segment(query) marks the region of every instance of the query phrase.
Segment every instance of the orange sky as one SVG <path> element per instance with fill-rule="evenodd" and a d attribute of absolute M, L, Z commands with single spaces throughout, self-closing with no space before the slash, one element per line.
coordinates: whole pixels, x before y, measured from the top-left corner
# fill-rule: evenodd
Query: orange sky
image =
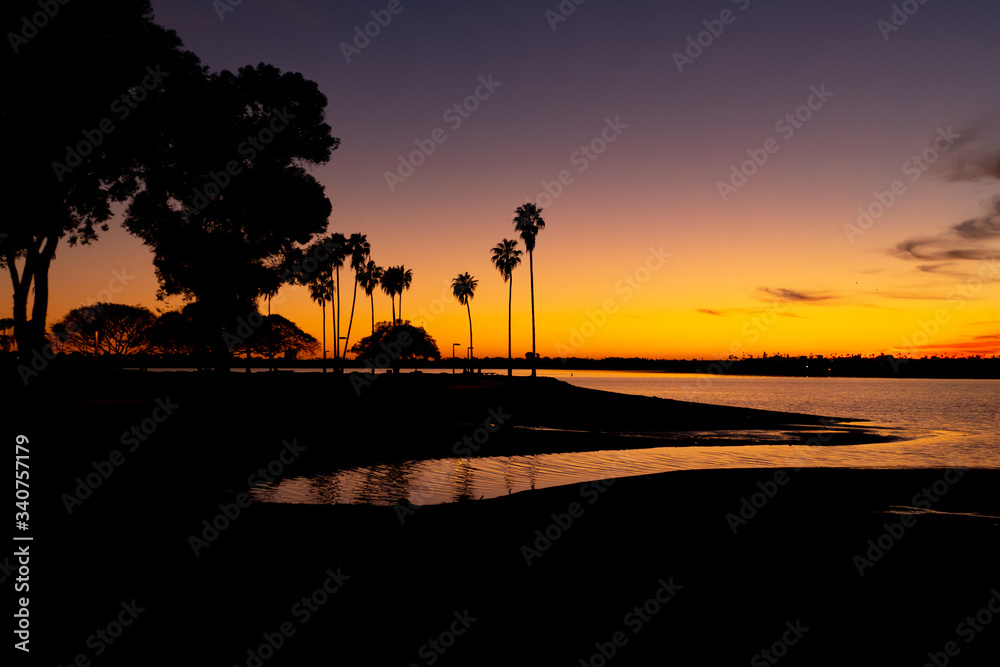
<path fill-rule="evenodd" d="M 403 295 L 403 316 L 427 328 L 447 357 L 453 341 L 468 345 L 468 316 L 447 289 L 453 276 L 468 271 L 480 281 L 471 305 L 477 356 L 506 354 L 507 287 L 489 261 L 491 246 L 513 236 L 513 211 L 526 200 L 542 204 L 547 225 L 538 238 L 534 263 L 539 355 L 716 358 L 733 354 L 1000 353 L 1000 266 L 989 253 L 1000 249 L 999 237 L 957 238 L 953 226 L 969 219 L 1000 220 L 990 201 L 1000 193 L 998 179 L 952 180 L 956 166 L 1000 145 L 988 129 L 1000 106 L 998 62 L 994 7 L 988 3 L 962 2 L 963 13 L 930 2 L 887 42 L 875 26 L 881 9 L 853 5 L 842 15 L 793 3 L 751 7 L 683 73 L 670 58 L 713 12 L 687 7 L 642 16 L 631 3 L 587 4 L 553 32 L 540 10 L 527 14 L 499 9 L 494 32 L 473 9 L 412 7 L 349 64 L 336 47 L 366 15 L 365 3 L 349 2 L 336 10 L 299 0 L 280 7 L 246 3 L 220 21 L 204 2 L 154 3 L 158 21 L 171 28 L 214 70 L 263 61 L 313 77 L 330 100 L 327 120 L 343 143 L 329 164 L 312 168 L 334 205 L 329 231 L 366 233 L 378 265 L 404 264 L 414 272 L 413 287 Z M 91 247 L 60 247 L 51 274 L 50 323 L 93 298 L 164 308 L 155 300 L 156 284 L 148 250 L 116 226 Z M 514 276 L 513 349 L 519 357 L 531 348 L 527 257 Z M 320 338 L 320 310 L 300 288 L 285 288 L 271 308 Z M 449 136 L 405 181 L 390 190 L 385 175 L 438 127 Z M 500 84 L 456 130 L 442 113 L 474 92 L 491 72 Z M 724 196 L 718 185 L 753 154 L 760 158 L 769 138 L 772 151 L 744 184 Z M 898 180 L 896 200 L 860 234 L 844 230 Z M 369 303 L 360 299 L 352 339 L 370 330 Z M 894 253 L 900 242 L 933 239 L 916 250 L 926 260 Z M 936 163 L 926 171 L 914 170 L 913 157 L 929 151 Z M 538 198 L 562 173 L 567 183 L 557 197 Z M 11 287 L 0 284 L 0 315 L 9 316 Z M 389 320 L 389 299 L 376 294 L 376 319 Z M 790 133 L 786 113 L 809 115 Z M 591 160 L 579 151 L 585 144 L 603 150 Z M 813 95 L 825 86 L 831 95 L 821 102 Z M 510 44 L 503 26 L 519 35 Z M 114 271 L 128 276 L 122 289 Z"/>

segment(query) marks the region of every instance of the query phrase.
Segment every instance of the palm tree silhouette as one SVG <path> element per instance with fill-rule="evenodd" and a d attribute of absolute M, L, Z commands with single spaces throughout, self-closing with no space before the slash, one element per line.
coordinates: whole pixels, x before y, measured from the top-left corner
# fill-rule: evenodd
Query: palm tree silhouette
<path fill-rule="evenodd" d="M 373 295 L 375 288 L 379 286 L 385 270 L 369 259 L 366 264 L 362 267 L 359 277 L 359 281 L 366 294 L 371 300 L 371 316 L 372 326 L 371 331 L 373 334 L 375 329 L 374 306 L 374 299 Z"/>
<path fill-rule="evenodd" d="M 392 309 L 392 323 L 396 324 L 395 297 L 396 292 L 400 290 L 401 280 L 399 267 L 388 267 L 383 273 L 380 279 L 380 284 L 383 291 L 390 296 Z"/>
<path fill-rule="evenodd" d="M 492 262 L 503 278 L 504 282 L 509 282 L 508 321 L 508 377 L 512 376 L 511 329 L 512 280 L 512 271 L 520 264 L 522 251 L 518 250 L 516 240 L 504 239 L 492 249 Z"/>
<path fill-rule="evenodd" d="M 468 313 L 470 330 L 470 341 L 469 366 L 471 371 L 472 365 L 473 339 L 473 333 L 471 315 L 471 309 L 468 302 L 473 298 L 478 281 L 467 272 L 457 276 L 452 282 L 452 290 L 454 295 L 461 305 L 466 305 Z"/>
<path fill-rule="evenodd" d="M 323 361 L 322 372 L 326 374 L 326 337 L 325 306 L 326 302 L 331 300 L 332 296 L 328 283 L 325 277 L 321 277 L 308 284 L 310 298 L 321 305 L 322 313 L 322 329 Z"/>
<path fill-rule="evenodd" d="M 349 323 L 344 345 L 344 350 L 343 354 L 345 358 L 349 347 L 349 341 L 353 320 L 358 286 L 360 279 L 360 272 L 364 266 L 370 255 L 370 245 L 364 234 L 356 233 L 351 235 L 347 242 L 346 251 L 350 256 L 350 263 L 355 275 L 355 281 Z"/>
<path fill-rule="evenodd" d="M 346 259 L 346 252 L 345 248 L 347 240 L 343 234 L 334 233 L 329 236 L 329 241 L 333 249 L 330 253 L 329 263 L 333 267 L 335 274 L 335 281 L 332 289 L 335 305 L 333 316 L 335 316 L 334 333 L 334 356 L 337 372 L 340 372 L 339 357 L 340 307 L 341 303 L 340 280 L 339 272 Z"/>
<path fill-rule="evenodd" d="M 535 323 L 534 290 L 533 283 L 533 252 L 535 245 L 535 239 L 539 231 L 545 227 L 545 222 L 541 217 L 542 210 L 533 203 L 525 203 L 516 210 L 516 215 L 513 221 L 516 229 L 520 234 L 529 255 L 529 267 L 531 290 L 532 336 L 532 367 L 531 376 L 536 378 L 537 361 Z"/>
<path fill-rule="evenodd" d="M 411 269 L 407 269 L 402 265 L 398 266 L 399 274 L 399 283 L 398 287 L 399 301 L 399 317 L 401 321 L 403 318 L 402 305 L 401 300 L 403 291 L 409 289 L 411 285 L 413 275 Z"/>

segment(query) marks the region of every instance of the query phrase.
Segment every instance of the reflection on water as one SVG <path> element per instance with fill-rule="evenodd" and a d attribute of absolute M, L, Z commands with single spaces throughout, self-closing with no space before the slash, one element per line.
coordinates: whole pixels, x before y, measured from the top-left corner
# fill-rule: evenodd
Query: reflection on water
<path fill-rule="evenodd" d="M 249 491 L 257 502 L 324 504 L 354 504 L 393 505 L 403 498 L 418 506 L 501 496 L 526 490 L 551 487 L 595 480 L 680 470 L 740 468 L 807 467 L 900 468 L 973 467 L 1000 468 L 994 453 L 959 433 L 944 431 L 915 432 L 913 439 L 872 445 L 830 446 L 779 445 L 661 447 L 645 449 L 492 457 L 439 459 L 375 465 L 282 480 L 274 484 L 259 484 Z"/>

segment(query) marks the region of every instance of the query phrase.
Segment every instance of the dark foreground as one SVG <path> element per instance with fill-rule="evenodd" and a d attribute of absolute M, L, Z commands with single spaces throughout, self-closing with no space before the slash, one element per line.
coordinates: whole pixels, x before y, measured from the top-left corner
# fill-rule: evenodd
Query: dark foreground
<path fill-rule="evenodd" d="M 130 452 L 122 435 L 156 408 L 148 386 L 120 379 L 94 386 L 88 405 L 66 385 L 63 403 L 44 418 L 60 391 L 54 386 L 16 405 L 8 431 L 30 436 L 32 495 L 30 561 L 31 664 L 347 664 L 400 665 L 849 664 L 992 664 L 1000 645 L 1000 519 L 938 514 L 885 514 L 892 505 L 926 505 L 934 510 L 1000 516 L 1000 471 L 750 470 L 679 472 L 537 491 L 491 500 L 418 508 L 238 505 L 248 474 L 280 457 L 282 439 L 306 448 L 288 468 L 443 449 L 494 400 L 513 400 L 509 389 L 475 385 L 461 390 L 426 386 L 412 401 L 394 402 L 387 384 L 372 405 L 331 389 L 321 402 L 309 392 L 280 394 L 274 381 L 259 381 L 251 393 L 240 381 L 160 381 L 178 408 Z M 766 415 L 660 403 L 656 409 L 672 419 L 731 421 L 768 421 Z M 88 495 L 74 489 L 117 448 L 122 460 Z M 654 404 L 617 398 L 617 414 L 652 415 Z M 496 441 L 505 448 L 542 447 L 541 441 L 519 446 L 517 430 Z M 545 385 L 555 415 L 563 413 L 559 386 Z M 541 399 L 522 383 L 517 388 L 526 411 Z M 416 410 L 449 395 L 454 401 L 434 414 Z M 615 420 L 590 411 L 580 413 L 600 428 Z M 571 392 L 580 405 L 608 396 Z"/>

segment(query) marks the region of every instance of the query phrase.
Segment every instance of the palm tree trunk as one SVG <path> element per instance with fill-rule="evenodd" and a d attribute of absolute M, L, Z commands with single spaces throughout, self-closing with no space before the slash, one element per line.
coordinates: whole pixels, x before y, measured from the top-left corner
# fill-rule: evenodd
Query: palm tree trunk
<path fill-rule="evenodd" d="M 467 308 L 469 320 L 470 332 L 470 352 L 469 356 L 470 372 L 473 372 L 473 360 L 474 354 L 473 339 L 473 335 L 471 315 L 471 309 L 468 301 L 466 301 Z"/>
<path fill-rule="evenodd" d="M 322 319 L 321 317 L 322 325 L 323 351 L 323 355 L 322 372 L 326 374 L 326 353 L 327 355 L 326 346 L 326 336 L 325 313 L 325 301 L 321 301 L 322 315 Z"/>
<path fill-rule="evenodd" d="M 532 323 L 532 366 L 531 377 L 536 377 L 537 362 L 536 345 L 535 322 L 534 289 L 533 291 L 533 251 L 529 251 L 529 263 L 530 281 L 531 301 Z"/>
<path fill-rule="evenodd" d="M 401 289 L 400 288 L 399 297 L 399 316 L 400 322 L 402 319 L 402 302 L 401 302 L 403 290 Z"/>
<path fill-rule="evenodd" d="M 341 300 L 340 289 L 341 283 L 339 277 L 339 265 L 336 268 L 336 293 L 335 291 L 336 302 L 337 336 L 335 340 L 335 356 L 338 362 L 337 365 L 336 372 L 341 372 L 339 348 L 340 317 L 341 309 L 340 310 Z"/>
<path fill-rule="evenodd" d="M 392 323 L 394 327 L 396 323 L 395 297 L 395 293 L 390 293 L 391 302 L 392 306 Z"/>
<path fill-rule="evenodd" d="M 349 326 L 348 328 L 344 346 L 344 357 L 346 358 L 351 330 L 353 322 L 353 315 L 354 315 L 358 284 L 357 275 L 355 275 L 355 279 L 354 290 L 352 300 L 351 312 L 349 320 Z"/>
<path fill-rule="evenodd" d="M 512 377 L 512 358 L 511 335 L 511 320 L 512 288 L 512 280 L 513 272 L 511 272 L 509 278 L 510 285 L 509 286 L 508 320 L 508 377 Z"/>

